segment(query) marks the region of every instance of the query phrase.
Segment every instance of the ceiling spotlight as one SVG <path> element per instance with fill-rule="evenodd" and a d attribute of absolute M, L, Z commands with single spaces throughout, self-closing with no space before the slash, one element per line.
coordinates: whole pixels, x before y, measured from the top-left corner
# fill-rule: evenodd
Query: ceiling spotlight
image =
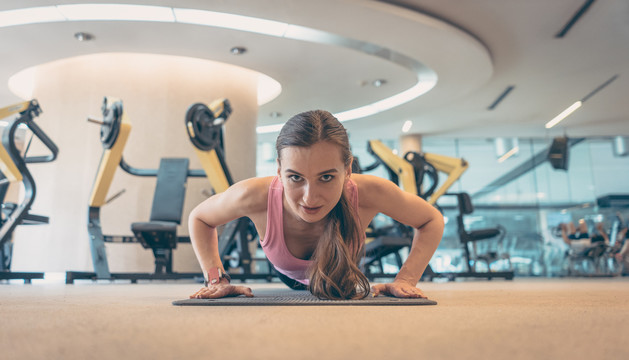
<path fill-rule="evenodd" d="M 241 55 L 245 53 L 246 53 L 247 49 L 245 47 L 241 47 L 235 46 L 237 47 L 232 47 L 230 50 L 231 53 L 235 55 Z"/>
<path fill-rule="evenodd" d="M 408 120 L 403 124 L 402 131 L 404 133 L 408 133 L 410 130 L 413 124 L 413 122 L 409 120 Z"/>
<path fill-rule="evenodd" d="M 93 40 L 94 36 L 88 33 L 84 32 L 78 32 L 74 34 L 75 39 L 82 42 L 86 41 L 90 41 Z"/>
<path fill-rule="evenodd" d="M 380 87 L 386 84 L 388 82 L 384 79 L 377 79 L 373 81 L 372 84 L 375 87 Z"/>
<path fill-rule="evenodd" d="M 275 112 L 272 112 L 268 115 L 272 118 L 278 118 L 282 116 L 282 113 L 274 111 Z"/>

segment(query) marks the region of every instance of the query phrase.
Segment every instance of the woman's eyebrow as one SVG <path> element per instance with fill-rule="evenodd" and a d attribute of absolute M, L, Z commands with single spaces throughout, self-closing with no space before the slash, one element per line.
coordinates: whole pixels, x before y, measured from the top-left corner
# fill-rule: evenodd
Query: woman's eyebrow
<path fill-rule="evenodd" d="M 317 174 L 317 175 L 321 175 L 331 173 L 338 173 L 338 170 L 334 168 L 332 169 L 325 170 Z M 290 173 L 288 172 L 298 175 L 302 176 L 302 174 L 292 169 L 286 169 L 285 172 Z"/>

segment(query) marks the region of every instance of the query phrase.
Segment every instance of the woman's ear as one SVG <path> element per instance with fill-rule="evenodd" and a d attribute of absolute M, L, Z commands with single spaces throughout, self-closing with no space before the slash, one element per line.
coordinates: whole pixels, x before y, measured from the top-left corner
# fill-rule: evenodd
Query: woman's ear
<path fill-rule="evenodd" d="M 278 158 L 276 159 L 277 163 L 277 175 L 280 176 L 281 174 L 280 175 L 281 170 L 281 166 L 280 159 Z"/>
<path fill-rule="evenodd" d="M 351 176 L 352 172 L 352 170 L 354 158 L 352 157 L 349 164 L 346 168 L 345 171 L 346 179 L 347 179 Z"/>

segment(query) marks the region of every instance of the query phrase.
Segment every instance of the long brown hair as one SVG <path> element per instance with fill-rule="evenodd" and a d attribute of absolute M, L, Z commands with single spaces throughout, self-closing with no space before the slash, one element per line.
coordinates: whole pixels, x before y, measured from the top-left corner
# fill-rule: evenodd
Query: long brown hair
<path fill-rule="evenodd" d="M 312 263 L 309 269 L 310 284 L 309 289 L 312 294 L 320 298 L 329 299 L 353 299 L 366 297 L 369 293 L 369 282 L 365 275 L 360 271 L 359 264 L 363 253 L 362 242 L 362 230 L 358 216 L 353 205 L 348 200 L 344 190 L 340 199 L 328 215 L 328 223 L 317 245 L 312 257 Z M 289 146 L 309 147 L 318 142 L 324 141 L 338 145 L 345 167 L 351 166 L 352 158 L 347 132 L 343 126 L 331 113 L 321 110 L 315 110 L 298 114 L 288 120 L 281 130 L 276 142 L 276 148 L 279 159 L 281 150 Z"/>

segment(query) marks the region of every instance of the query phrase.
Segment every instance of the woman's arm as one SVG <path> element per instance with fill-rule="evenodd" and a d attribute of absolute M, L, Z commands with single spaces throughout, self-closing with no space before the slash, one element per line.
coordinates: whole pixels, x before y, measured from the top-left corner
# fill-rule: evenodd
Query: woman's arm
<path fill-rule="evenodd" d="M 416 286 L 438 246 L 443 235 L 444 225 L 443 215 L 434 207 L 417 195 L 405 192 L 391 181 L 373 176 L 362 175 L 360 181 L 363 186 L 359 188 L 361 206 L 371 207 L 374 213 L 382 213 L 405 225 L 412 226 L 415 230 L 410 253 L 392 284 L 374 287 L 374 295 L 381 291 L 400 297 L 424 296 Z"/>
<path fill-rule="evenodd" d="M 629 239 L 625 239 L 624 243 L 622 247 L 618 253 L 616 255 L 617 260 L 622 261 L 629 251 Z M 616 241 L 620 241 L 620 239 L 624 239 L 625 236 L 628 228 L 624 228 L 624 229 L 620 231 L 617 237 Z"/>
<path fill-rule="evenodd" d="M 568 237 L 568 233 L 567 235 L 568 230 L 567 229 L 568 225 L 564 223 L 562 223 L 560 224 L 562 239 L 566 245 L 570 246 L 571 245 L 571 241 Z"/>
<path fill-rule="evenodd" d="M 603 223 L 600 222 L 596 224 L 596 228 L 601 237 L 604 239 L 604 243 L 608 245 L 610 242 L 609 237 L 603 226 Z"/>
<path fill-rule="evenodd" d="M 190 214 L 188 222 L 191 242 L 198 261 L 204 273 L 216 268 L 224 271 L 218 248 L 218 236 L 216 228 L 221 225 L 244 216 L 248 216 L 266 210 L 265 183 L 268 190 L 268 182 L 263 178 L 253 178 L 236 183 L 224 192 L 212 196 L 197 206 Z M 190 297 L 216 297 L 233 296 L 241 294 L 251 296 L 251 290 L 245 287 L 223 286 L 208 286 Z M 229 285 L 229 280 L 222 278 L 219 285 Z"/>

